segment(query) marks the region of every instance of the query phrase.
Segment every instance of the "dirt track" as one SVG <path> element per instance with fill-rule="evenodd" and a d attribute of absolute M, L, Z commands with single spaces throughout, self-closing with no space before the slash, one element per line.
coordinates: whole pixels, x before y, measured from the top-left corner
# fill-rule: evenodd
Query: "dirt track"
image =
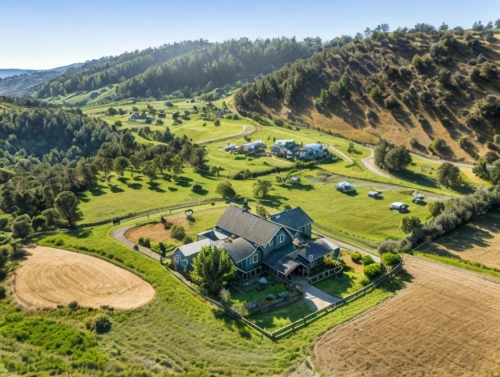
<path fill-rule="evenodd" d="M 361 376 L 492 376 L 500 370 L 500 281 L 488 280 L 461 270 L 455 269 L 419 258 L 409 257 L 404 267 L 411 276 L 412 282 L 394 297 L 350 321 L 333 329 L 320 338 L 314 347 L 315 364 L 325 375 L 346 377 Z"/>
<path fill-rule="evenodd" d="M 155 297 L 155 290 L 147 283 L 132 273 L 100 259 L 86 255 L 63 250 L 45 247 L 37 247 L 28 250 L 30 254 L 27 259 L 21 263 L 21 267 L 16 272 L 14 287 L 15 300 L 24 307 L 31 309 L 48 308 L 55 308 L 58 304 L 65 305 L 72 301 L 77 301 L 80 306 L 98 308 L 102 305 L 107 305 L 116 309 L 132 309 L 145 305 Z"/>

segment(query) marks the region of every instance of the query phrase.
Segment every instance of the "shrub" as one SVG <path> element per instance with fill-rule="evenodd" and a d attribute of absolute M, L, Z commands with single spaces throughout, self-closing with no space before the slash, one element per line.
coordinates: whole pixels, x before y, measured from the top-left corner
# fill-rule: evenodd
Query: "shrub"
<path fill-rule="evenodd" d="M 0 300 L 5 298 L 6 296 L 6 291 L 5 287 L 1 286 L 0 287 Z"/>
<path fill-rule="evenodd" d="M 429 211 L 433 217 L 435 217 L 442 213 L 444 211 L 445 207 L 445 206 L 444 202 L 440 201 L 436 201 L 434 202 L 430 202 L 427 206 Z"/>
<path fill-rule="evenodd" d="M 368 255 L 365 255 L 362 257 L 362 261 L 363 265 L 367 266 L 368 265 L 375 263 L 375 262 L 372 257 L 373 256 Z"/>
<path fill-rule="evenodd" d="M 47 219 L 46 217 L 42 215 L 39 215 L 34 217 L 32 223 L 35 230 L 41 229 L 45 229 L 45 228 L 47 224 Z"/>
<path fill-rule="evenodd" d="M 182 241 L 184 245 L 185 244 L 188 244 L 193 242 L 194 241 L 192 237 L 189 235 L 185 235 Z"/>
<path fill-rule="evenodd" d="M 352 252 L 351 255 L 351 260 L 355 263 L 360 263 L 362 261 L 362 257 L 361 253 L 357 252 Z"/>
<path fill-rule="evenodd" d="M 381 259 L 383 264 L 387 266 L 395 266 L 401 261 L 401 257 L 399 254 L 393 253 L 386 253 L 382 255 Z"/>
<path fill-rule="evenodd" d="M 396 250 L 397 246 L 397 241 L 391 240 L 384 240 L 386 241 L 382 241 L 378 246 L 378 250 L 380 254 L 386 253 L 389 252 L 393 252 Z"/>
<path fill-rule="evenodd" d="M 70 308 L 72 310 L 76 310 L 79 306 L 78 302 L 77 301 L 73 301 L 68 304 L 68 308 Z"/>
<path fill-rule="evenodd" d="M 171 237 L 179 241 L 182 241 L 186 235 L 184 227 L 182 226 L 177 225 L 173 225 L 171 229 Z"/>
<path fill-rule="evenodd" d="M 371 280 L 372 280 L 378 277 L 382 272 L 381 268 L 379 264 L 374 263 L 372 264 L 366 265 L 364 268 L 364 272 L 365 276 Z"/>
<path fill-rule="evenodd" d="M 150 238 L 148 238 L 144 239 L 144 241 L 143 246 L 149 248 L 151 248 L 151 242 Z"/>
<path fill-rule="evenodd" d="M 139 251 L 139 246 L 138 245 L 134 245 L 133 248 L 135 251 Z"/>
<path fill-rule="evenodd" d="M 97 317 L 94 321 L 94 326 L 96 333 L 101 334 L 108 333 L 111 329 L 112 325 L 111 321 L 105 316 L 104 315 Z"/>

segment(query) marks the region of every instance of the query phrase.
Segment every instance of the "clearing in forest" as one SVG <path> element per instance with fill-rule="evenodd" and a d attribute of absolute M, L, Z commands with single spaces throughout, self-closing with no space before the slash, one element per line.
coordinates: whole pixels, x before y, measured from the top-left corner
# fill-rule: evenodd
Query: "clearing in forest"
<path fill-rule="evenodd" d="M 16 272 L 14 287 L 15 300 L 24 307 L 29 309 L 54 308 L 58 305 L 66 305 L 70 302 L 77 301 L 80 306 L 96 308 L 107 305 L 115 309 L 133 309 L 149 303 L 155 297 L 155 292 L 151 285 L 132 273 L 103 260 L 86 255 L 59 249 L 39 246 L 29 250 L 29 255 Z"/>
<path fill-rule="evenodd" d="M 366 376 L 493 376 L 500 371 L 500 342 L 500 280 L 482 278 L 469 272 L 415 257 L 407 257 L 405 267 L 411 281 L 406 288 L 390 299 L 350 321 L 331 330 L 318 340 L 314 347 L 316 365 L 325 375 L 347 377 Z"/>

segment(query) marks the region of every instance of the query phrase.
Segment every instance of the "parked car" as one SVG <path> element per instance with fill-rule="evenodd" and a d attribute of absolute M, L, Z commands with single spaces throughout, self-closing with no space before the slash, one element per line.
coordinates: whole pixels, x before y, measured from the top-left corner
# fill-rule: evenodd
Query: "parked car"
<path fill-rule="evenodd" d="M 409 207 L 409 205 L 399 202 L 395 202 L 390 205 L 390 210 L 397 210 L 401 212 L 403 211 L 407 211 L 407 210 Z"/>
<path fill-rule="evenodd" d="M 412 200 L 413 203 L 418 203 L 424 201 L 424 199 L 425 199 L 423 195 L 417 194 L 419 195 L 414 196 Z"/>
<path fill-rule="evenodd" d="M 338 190 L 345 193 L 351 192 L 355 192 L 355 188 L 348 182 L 341 182 L 336 185 L 337 190 Z"/>
<path fill-rule="evenodd" d="M 376 198 L 381 198 L 381 192 L 377 191 L 369 191 L 368 194 L 369 197 Z"/>

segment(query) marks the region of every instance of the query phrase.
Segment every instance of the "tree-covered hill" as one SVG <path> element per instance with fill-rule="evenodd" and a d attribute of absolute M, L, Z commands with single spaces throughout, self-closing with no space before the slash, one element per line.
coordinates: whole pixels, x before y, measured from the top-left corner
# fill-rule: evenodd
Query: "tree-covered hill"
<path fill-rule="evenodd" d="M 46 98 L 61 95 L 65 95 L 79 91 L 90 91 L 98 89 L 111 84 L 116 84 L 141 73 L 153 65 L 186 53 L 205 45 L 208 42 L 201 40 L 170 44 L 166 44 L 157 48 L 150 48 L 140 51 L 127 52 L 115 57 L 103 58 L 88 62 L 80 69 L 73 71 L 69 71 L 53 80 L 42 85 L 33 92 L 34 96 L 40 98 Z"/>
<path fill-rule="evenodd" d="M 27 86 L 16 81 L 3 90 L 0 81 L 0 93 L 22 95 L 28 94 L 40 99 L 55 99 L 87 93 L 86 98 L 78 98 L 77 104 L 81 105 L 93 101 L 108 102 L 130 97 L 148 97 L 163 98 L 168 95 L 187 96 L 208 93 L 217 88 L 232 87 L 237 86 L 262 74 L 270 73 L 288 63 L 301 58 L 307 58 L 322 48 L 322 41 L 318 38 L 307 38 L 300 42 L 293 38 L 278 38 L 252 41 L 246 38 L 218 43 L 212 43 L 202 40 L 181 42 L 124 54 L 114 57 L 88 62 L 79 69 L 69 71 L 40 84 Z"/>
<path fill-rule="evenodd" d="M 325 48 L 308 59 L 285 65 L 282 69 L 244 86 L 235 96 L 236 105 L 243 110 L 269 116 L 285 118 L 290 122 L 316 127 L 362 141 L 374 143 L 381 139 L 411 147 L 415 152 L 435 154 L 444 158 L 473 160 L 489 151 L 496 153 L 500 150 L 499 142 L 500 124 L 500 84 L 497 67 L 499 61 L 500 43 L 492 28 L 464 31 L 461 27 L 449 31 L 444 24 L 438 32 L 431 25 L 419 24 L 413 30 L 399 29 L 391 33 L 381 30 L 373 32 L 367 29 L 364 38 L 360 33 L 345 46 Z"/>

